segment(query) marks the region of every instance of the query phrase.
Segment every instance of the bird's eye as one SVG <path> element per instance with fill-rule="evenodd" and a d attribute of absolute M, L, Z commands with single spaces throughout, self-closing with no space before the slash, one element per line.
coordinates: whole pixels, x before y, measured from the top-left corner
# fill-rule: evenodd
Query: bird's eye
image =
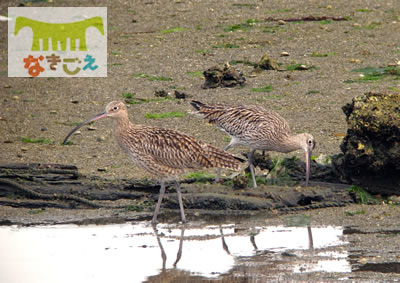
<path fill-rule="evenodd" d="M 118 110 L 118 106 L 114 106 L 113 109 L 114 111 Z"/>
<path fill-rule="evenodd" d="M 310 138 L 308 141 L 309 146 L 310 145 L 314 144 L 313 143 L 313 142 Z"/>

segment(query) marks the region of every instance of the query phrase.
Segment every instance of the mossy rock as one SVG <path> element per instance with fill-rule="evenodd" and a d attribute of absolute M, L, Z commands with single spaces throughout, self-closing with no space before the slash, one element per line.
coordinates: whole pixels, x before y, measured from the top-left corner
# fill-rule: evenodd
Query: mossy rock
<path fill-rule="evenodd" d="M 241 86 L 245 84 L 246 79 L 241 72 L 232 68 L 229 64 L 225 64 L 225 67 L 215 66 L 208 69 L 203 72 L 205 79 L 205 81 L 202 87 L 204 89 L 220 87 L 230 87 Z"/>
<path fill-rule="evenodd" d="M 400 194 L 400 94 L 392 93 L 369 93 L 354 98 L 351 104 L 345 105 L 342 109 L 346 116 L 348 127 L 348 131 L 340 147 L 343 154 L 334 158 L 333 163 L 337 171 L 344 179 L 353 183 L 361 184 L 370 191 L 375 193 L 390 194 Z"/>

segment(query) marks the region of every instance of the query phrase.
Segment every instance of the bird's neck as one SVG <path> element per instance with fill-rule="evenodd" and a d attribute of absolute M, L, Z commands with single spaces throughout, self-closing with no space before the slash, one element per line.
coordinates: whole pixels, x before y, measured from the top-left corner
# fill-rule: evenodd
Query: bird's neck
<path fill-rule="evenodd" d="M 299 135 L 289 135 L 284 138 L 280 146 L 281 146 L 281 152 L 285 152 L 285 153 L 294 151 L 300 149 L 302 149 L 301 140 L 301 134 Z"/>
<path fill-rule="evenodd" d="M 132 124 L 127 116 L 121 116 L 123 117 L 119 117 L 113 120 L 113 126 L 115 134 L 117 134 L 117 135 L 127 131 L 127 130 L 131 128 L 133 124 Z"/>

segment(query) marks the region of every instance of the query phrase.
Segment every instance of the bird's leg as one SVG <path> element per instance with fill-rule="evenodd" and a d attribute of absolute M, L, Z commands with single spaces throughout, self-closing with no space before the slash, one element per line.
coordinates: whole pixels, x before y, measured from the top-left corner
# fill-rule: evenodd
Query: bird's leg
<path fill-rule="evenodd" d="M 152 220 L 152 224 L 156 224 L 157 222 L 157 217 L 159 212 L 163 197 L 165 193 L 165 185 L 164 180 L 161 180 L 159 196 L 158 200 L 154 213 Z"/>
<path fill-rule="evenodd" d="M 215 182 L 218 183 L 219 183 L 220 180 L 221 168 L 218 168 L 217 171 L 217 175 L 215 179 Z M 228 144 L 224 149 L 224 151 L 227 151 L 232 145 L 233 144 Z"/>
<path fill-rule="evenodd" d="M 253 149 L 250 154 L 248 158 L 248 162 L 252 178 L 253 186 L 253 188 L 257 188 L 256 179 L 255 180 L 254 165 L 254 154 L 256 150 L 254 149 Z"/>
<path fill-rule="evenodd" d="M 160 237 L 158 234 L 157 230 L 156 225 L 151 226 L 153 227 L 153 231 L 155 236 L 156 236 L 157 241 L 161 251 L 161 255 L 163 264 L 162 263 L 163 268 L 163 272 L 165 270 L 167 257 L 164 249 L 161 242 Z"/>
<path fill-rule="evenodd" d="M 185 217 L 183 204 L 181 192 L 179 183 L 176 181 L 175 180 L 175 184 L 178 197 L 179 207 L 180 205 L 181 220 L 184 224 L 186 221 Z"/>

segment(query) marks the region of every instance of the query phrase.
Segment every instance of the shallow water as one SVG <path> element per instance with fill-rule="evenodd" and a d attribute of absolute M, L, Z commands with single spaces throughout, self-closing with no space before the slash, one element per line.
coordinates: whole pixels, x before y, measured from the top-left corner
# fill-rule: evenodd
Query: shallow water
<path fill-rule="evenodd" d="M 0 227 L 0 282 L 12 283 L 17 282 L 41 282 L 157 282 L 166 278 L 173 278 L 177 281 L 199 278 L 217 279 L 232 276 L 237 277 L 254 278 L 280 279 L 285 273 L 324 272 L 337 272 L 344 273 L 351 272 L 351 267 L 347 259 L 347 252 L 345 248 L 337 250 L 338 246 L 346 247 L 347 243 L 341 227 L 319 227 L 247 226 L 231 223 L 226 223 L 219 225 L 207 225 L 203 223 L 191 223 L 187 225 L 158 224 L 155 228 L 148 222 L 80 226 L 74 225 L 37 226 L 29 227 L 7 226 Z"/>

